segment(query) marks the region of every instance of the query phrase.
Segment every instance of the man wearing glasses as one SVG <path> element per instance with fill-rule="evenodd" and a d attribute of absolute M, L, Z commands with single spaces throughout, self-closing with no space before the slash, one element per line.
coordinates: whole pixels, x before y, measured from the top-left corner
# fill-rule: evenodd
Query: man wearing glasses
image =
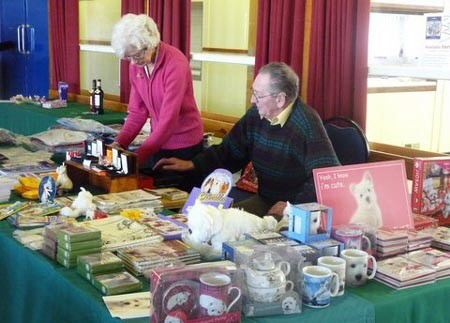
<path fill-rule="evenodd" d="M 299 78 L 289 66 L 283 63 L 271 63 L 262 67 L 253 83 L 251 102 L 252 106 L 225 137 L 220 145 L 213 146 L 190 160 L 172 158 L 162 159 L 154 166 L 166 170 L 182 171 L 195 170 L 205 176 L 217 168 L 225 168 L 234 173 L 252 161 L 258 180 L 258 194 L 235 205 L 260 216 L 268 214 L 281 218 L 287 201 L 295 204 L 315 201 L 315 193 L 312 172 L 314 168 L 340 165 L 320 118 L 315 110 L 303 103 L 298 96 Z"/>

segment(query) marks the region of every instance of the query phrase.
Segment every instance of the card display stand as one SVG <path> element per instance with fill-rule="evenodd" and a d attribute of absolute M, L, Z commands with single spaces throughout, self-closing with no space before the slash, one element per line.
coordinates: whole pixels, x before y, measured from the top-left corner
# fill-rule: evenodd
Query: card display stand
<path fill-rule="evenodd" d="M 67 160 L 65 162 L 67 169 L 67 174 L 72 181 L 75 187 L 86 186 L 94 186 L 109 193 L 113 193 L 139 189 L 139 177 L 137 159 L 137 155 L 127 151 L 127 153 L 130 157 L 131 162 L 133 166 L 131 173 L 126 175 L 103 172 L 98 172 L 88 168 L 84 167 L 82 163 Z"/>

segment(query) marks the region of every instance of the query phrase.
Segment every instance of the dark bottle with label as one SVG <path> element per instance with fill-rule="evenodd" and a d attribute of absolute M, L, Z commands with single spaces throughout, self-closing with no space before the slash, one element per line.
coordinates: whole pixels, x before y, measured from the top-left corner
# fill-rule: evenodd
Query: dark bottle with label
<path fill-rule="evenodd" d="M 92 81 L 92 87 L 89 91 L 90 103 L 90 111 L 91 113 L 95 113 L 94 97 L 94 93 L 96 89 L 96 81 L 94 78 Z"/>
<path fill-rule="evenodd" d="M 104 98 L 104 93 L 101 87 L 101 80 L 99 79 L 97 79 L 96 90 L 95 88 L 94 95 L 94 105 L 95 109 L 94 113 L 97 114 L 103 114 L 104 112 L 103 104 Z"/>

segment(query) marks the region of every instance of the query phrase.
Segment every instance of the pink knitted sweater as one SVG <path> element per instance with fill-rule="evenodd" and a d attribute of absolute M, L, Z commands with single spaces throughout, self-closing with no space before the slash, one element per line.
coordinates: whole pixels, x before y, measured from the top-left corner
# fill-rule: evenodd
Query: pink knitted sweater
<path fill-rule="evenodd" d="M 192 77 L 189 63 L 184 55 L 176 48 L 161 41 L 159 45 L 159 50 L 153 71 L 149 79 L 146 74 L 143 67 L 130 64 L 129 74 L 131 89 L 128 107 L 128 116 L 124 125 L 117 138 L 120 145 L 127 147 L 137 135 L 149 116 L 151 120 L 151 133 L 138 150 L 138 158 L 140 163 L 145 162 L 148 158 L 161 149 L 168 149 L 172 150 L 189 147 L 197 144 L 201 141 L 203 134 L 203 126 L 193 93 Z"/>

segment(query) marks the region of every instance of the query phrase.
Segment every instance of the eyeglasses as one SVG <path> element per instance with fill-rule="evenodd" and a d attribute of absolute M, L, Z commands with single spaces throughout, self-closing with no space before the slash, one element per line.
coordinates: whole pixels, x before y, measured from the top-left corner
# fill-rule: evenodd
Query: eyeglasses
<path fill-rule="evenodd" d="M 260 100 L 266 97 L 278 95 L 280 93 L 273 93 L 265 95 L 259 96 L 256 94 L 255 90 L 252 89 L 252 95 L 256 100 L 257 103 L 259 103 L 259 99 Z"/>
<path fill-rule="evenodd" d="M 127 60 L 131 60 L 136 61 L 143 59 L 145 55 L 148 48 L 146 47 L 144 47 L 135 54 L 133 55 L 128 55 L 125 57 Z"/>

